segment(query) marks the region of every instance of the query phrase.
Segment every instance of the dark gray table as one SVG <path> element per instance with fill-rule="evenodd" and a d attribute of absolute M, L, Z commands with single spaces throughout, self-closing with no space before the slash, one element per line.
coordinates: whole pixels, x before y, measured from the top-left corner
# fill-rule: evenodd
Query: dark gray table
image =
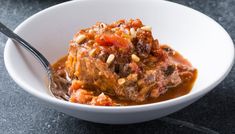
<path fill-rule="evenodd" d="M 7 38 L 0 33 L 0 134 L 9 134 L 48 133 L 52 134 L 61 133 L 88 133 L 86 134 L 95 133 L 101 134 L 106 133 L 128 134 L 131 133 L 147 134 L 152 133 L 168 134 L 185 133 L 203 133 L 189 128 L 192 127 L 201 128 L 204 130 L 208 129 L 208 133 L 213 130 L 222 133 L 230 134 L 235 132 L 235 66 L 232 70 L 228 77 L 211 92 L 195 103 L 180 111 L 164 118 L 143 123 L 128 125 L 108 125 L 91 123 L 77 119 L 56 111 L 45 106 L 38 102 L 39 101 L 22 90 L 9 76 L 4 66 L 3 55 L 4 46 Z M 186 5 L 202 12 L 213 18 L 225 28 L 235 41 L 235 0 L 172 0 L 172 1 Z M 13 29 L 24 20 L 33 14 L 50 6 L 63 2 L 62 0 L 47 1 L 43 0 L 0 0 L 0 20 L 12 29 Z"/>

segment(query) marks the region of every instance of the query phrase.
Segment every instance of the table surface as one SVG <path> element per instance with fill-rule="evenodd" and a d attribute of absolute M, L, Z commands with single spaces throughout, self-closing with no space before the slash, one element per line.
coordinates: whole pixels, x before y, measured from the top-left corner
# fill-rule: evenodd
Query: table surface
<path fill-rule="evenodd" d="M 0 33 L 0 134 L 11 134 L 48 133 L 52 134 L 61 133 L 77 133 L 86 134 L 95 133 L 99 134 L 108 133 L 124 133 L 122 134 L 137 133 L 141 134 L 148 133 L 172 134 L 181 133 L 227 133 L 225 134 L 235 133 L 235 66 L 225 80 L 221 83 L 212 91 L 198 101 L 179 111 L 164 118 L 138 124 L 124 125 L 109 125 L 92 123 L 77 119 L 49 108 L 42 104 L 36 99 L 21 89 L 9 76 L 4 65 L 3 53 L 5 44 L 7 38 Z M 191 7 L 211 17 L 219 23 L 225 28 L 235 42 L 235 0 L 170 0 L 178 3 Z M 49 1 L 43 0 L 0 0 L 0 21 L 7 25 L 9 28 L 13 29 L 23 21 L 33 14 L 50 6 L 63 2 L 63 0 L 53 0 Z"/>

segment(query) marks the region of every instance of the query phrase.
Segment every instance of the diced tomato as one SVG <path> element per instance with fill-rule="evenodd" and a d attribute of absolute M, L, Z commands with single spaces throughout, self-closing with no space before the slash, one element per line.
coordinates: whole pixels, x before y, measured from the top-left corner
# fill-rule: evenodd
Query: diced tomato
<path fill-rule="evenodd" d="M 83 82 L 78 80 L 73 80 L 71 86 L 69 88 L 69 94 L 70 94 L 75 91 L 81 88 L 83 84 Z"/>
<path fill-rule="evenodd" d="M 102 92 L 99 96 L 95 97 L 94 96 L 90 103 L 91 105 L 104 106 L 110 106 L 114 105 L 114 103 L 111 98 L 103 93 Z"/>
<path fill-rule="evenodd" d="M 71 102 L 84 104 L 88 104 L 92 99 L 94 97 L 93 92 L 87 91 L 83 89 L 80 89 L 72 93 L 69 101 Z"/>
<path fill-rule="evenodd" d="M 143 25 L 141 21 L 139 20 L 141 19 L 135 19 L 137 20 L 133 20 L 131 23 L 132 26 L 135 27 L 141 27 Z"/>
<path fill-rule="evenodd" d="M 130 41 L 115 34 L 103 34 L 99 36 L 95 39 L 97 43 L 98 43 L 103 46 L 112 46 L 112 45 L 116 46 L 120 48 L 128 48 L 130 43 Z"/>

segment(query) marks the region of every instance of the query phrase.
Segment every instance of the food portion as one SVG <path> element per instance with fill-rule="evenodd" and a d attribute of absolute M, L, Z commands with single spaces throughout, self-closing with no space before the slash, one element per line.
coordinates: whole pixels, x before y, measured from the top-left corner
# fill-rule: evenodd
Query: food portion
<path fill-rule="evenodd" d="M 66 91 L 68 92 L 70 102 L 92 105 L 107 106 L 134 105 L 155 102 L 172 98 L 183 95 L 189 92 L 196 78 L 197 70 L 185 59 L 177 52 L 168 46 L 159 44 L 158 40 L 153 38 L 150 26 L 144 25 L 142 23 L 139 19 L 121 20 L 108 24 L 98 22 L 90 28 L 83 29 L 78 32 L 70 43 L 68 56 L 54 65 L 56 73 L 70 81 L 71 83 Z M 169 97 L 164 99 L 167 94 Z"/>

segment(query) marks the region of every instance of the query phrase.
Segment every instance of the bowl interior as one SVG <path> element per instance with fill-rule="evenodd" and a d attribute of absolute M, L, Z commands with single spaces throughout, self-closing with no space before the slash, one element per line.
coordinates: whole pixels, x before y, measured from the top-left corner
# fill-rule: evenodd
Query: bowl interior
<path fill-rule="evenodd" d="M 221 26 L 216 23 L 211 19 L 200 13 L 188 8 L 170 2 L 150 0 L 146 1 L 142 0 L 132 0 L 128 1 L 122 0 L 112 0 L 114 1 L 102 0 L 97 1 L 93 0 L 80 0 L 70 2 L 50 8 L 39 13 L 28 19 L 18 27 L 15 31 L 48 58 L 51 63 L 55 62 L 58 59 L 66 54 L 68 50 L 68 44 L 74 34 L 82 28 L 88 27 L 99 21 L 107 23 L 121 19 L 140 18 L 144 24 L 152 26 L 153 34 L 155 38 L 159 39 L 160 43 L 169 45 L 179 52 L 191 62 L 198 70 L 198 77 L 190 95 L 200 91 L 210 86 L 220 79 L 227 71 L 231 65 L 233 59 L 234 51 L 233 45 L 231 39 Z M 46 74 L 43 68 L 33 56 L 22 48 L 15 45 L 12 41 L 8 41 L 5 50 L 5 61 L 7 69 L 16 82 L 28 90 L 33 90 L 46 96 L 50 96 L 46 83 Z"/>

